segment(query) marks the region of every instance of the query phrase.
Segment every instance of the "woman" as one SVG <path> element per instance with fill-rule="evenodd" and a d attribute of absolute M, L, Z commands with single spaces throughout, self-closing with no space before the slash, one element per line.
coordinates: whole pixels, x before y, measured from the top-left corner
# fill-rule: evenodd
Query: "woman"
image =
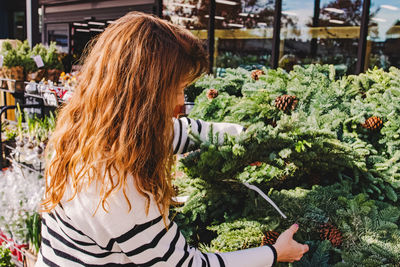
<path fill-rule="evenodd" d="M 46 170 L 46 194 L 43 204 L 44 210 L 42 224 L 42 243 L 37 266 L 193 266 L 269 266 L 275 261 L 290 261 L 299 260 L 309 247 L 297 243 L 291 238 L 299 226 L 294 225 L 280 236 L 275 245 L 228 253 L 203 253 L 188 246 L 175 223 L 169 221 L 168 212 L 174 192 L 171 186 L 171 169 L 173 153 L 185 152 L 190 142 L 186 133 L 187 127 L 205 137 L 210 125 L 206 122 L 183 119 L 172 121 L 174 107 L 183 100 L 183 89 L 206 70 L 206 55 L 199 40 L 186 30 L 149 15 L 134 12 L 126 15 L 111 25 L 100 35 L 87 58 L 81 72 L 80 81 L 71 100 L 60 112 L 56 128 L 49 143 L 49 150 L 55 151 Z M 221 123 L 213 125 L 215 131 L 237 134 L 243 129 L 238 125 Z"/>

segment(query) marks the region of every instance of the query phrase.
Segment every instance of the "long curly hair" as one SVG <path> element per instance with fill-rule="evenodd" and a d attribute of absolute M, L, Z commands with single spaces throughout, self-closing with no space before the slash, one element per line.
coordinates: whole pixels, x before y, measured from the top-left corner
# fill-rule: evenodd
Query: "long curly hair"
<path fill-rule="evenodd" d="M 171 168 L 173 161 L 172 141 L 173 137 L 173 104 L 182 84 L 189 83 L 193 81 L 206 71 L 207 59 L 202 42 L 185 29 L 147 14 L 132 11 L 107 27 L 89 47 L 76 90 L 69 102 L 59 112 L 56 128 L 49 141 L 47 153 L 55 153 L 46 165 L 46 186 L 45 197 L 42 203 L 43 211 L 51 211 L 62 199 L 67 187 L 71 186 L 73 195 L 69 200 L 73 199 L 82 189 L 84 185 L 95 181 L 101 184 L 99 191 L 100 203 L 106 212 L 106 199 L 114 192 L 122 190 L 131 210 L 131 205 L 126 194 L 126 186 L 128 182 L 133 182 L 136 188 L 147 200 L 146 213 L 149 208 L 151 194 L 165 220 L 174 193 L 171 183 Z"/>

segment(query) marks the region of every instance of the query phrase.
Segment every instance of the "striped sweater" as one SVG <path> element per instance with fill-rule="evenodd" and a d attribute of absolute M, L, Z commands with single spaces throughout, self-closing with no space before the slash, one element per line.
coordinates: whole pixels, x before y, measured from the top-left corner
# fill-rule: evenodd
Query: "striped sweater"
<path fill-rule="evenodd" d="M 112 194 L 107 200 L 107 212 L 100 207 L 94 214 L 99 201 L 98 186 L 94 181 L 70 201 L 67 201 L 71 193 L 68 189 L 60 204 L 49 213 L 44 213 L 42 217 L 42 243 L 36 266 L 60 266 L 64 267 L 75 266 L 234 266 L 244 266 L 248 267 L 265 266 L 271 266 L 276 260 L 276 253 L 273 247 L 267 246 L 226 253 L 202 253 L 197 249 L 189 246 L 175 223 L 168 221 L 169 229 L 166 228 L 161 215 L 153 198 L 150 199 L 150 209 L 146 215 L 145 209 L 146 199 L 137 191 L 133 183 L 128 183 L 126 191 L 128 198 L 133 207 L 128 213 L 128 205 L 122 191 Z M 188 136 L 189 127 L 203 139 L 207 139 L 211 124 L 200 120 L 182 118 L 174 120 L 174 139 L 173 144 L 175 153 L 184 153 L 189 148 L 191 141 Z M 219 138 L 222 142 L 224 133 L 235 135 L 240 133 L 244 129 L 240 126 L 226 123 L 213 123 L 214 132 L 220 132 Z"/>

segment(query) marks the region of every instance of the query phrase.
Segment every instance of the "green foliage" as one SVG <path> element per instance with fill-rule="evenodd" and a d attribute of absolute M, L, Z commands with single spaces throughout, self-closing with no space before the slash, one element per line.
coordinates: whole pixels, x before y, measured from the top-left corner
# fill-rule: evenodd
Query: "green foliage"
<path fill-rule="evenodd" d="M 2 43 L 2 47 L 0 52 L 3 53 L 4 53 L 13 49 L 11 43 L 7 41 L 6 41 Z"/>
<path fill-rule="evenodd" d="M 205 241 L 192 236 L 199 232 L 204 233 L 206 228 L 217 232 L 217 236 L 210 241 L 209 245 L 202 247 L 208 251 L 231 251 L 260 245 L 262 233 L 268 230 L 281 232 L 288 228 L 293 222 L 297 222 L 300 227 L 295 239 L 300 242 L 307 242 L 311 247 L 310 251 L 300 264 L 307 264 L 312 263 L 311 267 L 329 261 L 329 265 L 343 261 L 350 266 L 363 266 L 361 261 L 369 257 L 376 258 L 382 257 L 382 262 L 393 263 L 398 262 L 399 248 L 399 226 L 400 209 L 387 203 L 371 200 L 366 194 L 352 195 L 350 182 L 337 183 L 329 186 L 315 186 L 311 189 L 298 188 L 287 190 L 271 190 L 268 195 L 281 209 L 290 220 L 283 219 L 258 195 L 251 192 L 242 185 L 226 182 L 224 192 L 221 185 L 218 191 L 203 181 L 202 190 L 187 178 L 183 183 L 191 183 L 185 193 L 191 192 L 189 200 L 183 207 L 178 208 L 181 218 L 187 218 L 187 221 L 177 220 L 184 233 L 194 244 Z M 334 249 L 326 242 L 321 243 L 318 230 L 320 225 L 329 221 L 338 227 L 343 236 L 343 243 L 340 249 Z M 202 218 L 195 221 L 190 217 L 199 212 Z M 230 192 L 231 201 L 224 195 Z M 218 198 L 222 198 L 224 203 L 216 202 Z M 200 183 L 200 179 L 196 179 L 196 183 Z M 201 205 L 204 212 L 199 211 Z M 356 257 L 351 254 L 361 254 Z"/>
<path fill-rule="evenodd" d="M 49 47 L 47 50 L 46 56 L 43 59 L 45 66 L 46 69 L 53 69 L 64 70 L 63 65 L 56 47 L 56 43 L 55 42 L 51 42 Z"/>
<path fill-rule="evenodd" d="M 42 58 L 43 59 L 45 58 L 48 52 L 47 48 L 42 44 L 40 43 L 36 45 L 32 48 L 32 54 L 35 55 L 40 55 Z"/>
<path fill-rule="evenodd" d="M 205 75 L 199 79 L 193 84 L 186 88 L 185 93 L 190 101 L 194 101 L 195 98 L 201 94 L 201 92 L 209 89 L 216 89 L 220 93 L 226 93 L 230 95 L 237 96 L 242 96 L 241 87 L 252 79 L 248 76 L 248 72 L 244 69 L 239 68 L 237 69 L 226 69 L 225 77 L 219 77 L 215 78 L 211 75 Z M 204 97 L 206 93 L 204 92 Z"/>
<path fill-rule="evenodd" d="M 25 73 L 30 73 L 39 70 L 32 56 L 40 55 L 44 63 L 46 69 L 58 69 L 63 70 L 63 65 L 56 47 L 56 43 L 52 42 L 48 49 L 40 43 L 31 49 L 27 40 L 23 42 L 18 43 L 15 50 L 9 42 L 4 42 L 0 53 L 4 56 L 4 66 L 11 68 L 12 67 L 20 66 L 24 67 Z"/>
<path fill-rule="evenodd" d="M 0 246 L 0 266 L 3 267 L 8 267 L 15 266 L 11 259 L 11 253 L 9 249 L 5 246 L 5 243 L 2 243 L 4 244 Z"/>
<path fill-rule="evenodd" d="M 23 62 L 22 61 L 22 65 L 24 68 L 25 73 L 29 73 L 34 72 L 38 70 L 38 68 L 35 62 L 32 57 L 33 57 L 33 55 L 28 42 L 26 39 L 21 45 L 22 46 L 17 47 L 17 50 L 21 57 Z"/>
<path fill-rule="evenodd" d="M 185 172 L 192 177 L 199 177 L 211 183 L 219 182 L 228 179 L 236 178 L 241 181 L 252 182 L 265 186 L 276 186 L 285 183 L 287 187 L 292 179 L 294 183 L 307 185 L 307 176 L 311 173 L 317 172 L 321 175 L 325 175 L 327 183 L 336 181 L 338 177 L 337 173 L 347 168 L 355 168 L 358 162 L 362 163 L 362 159 L 354 152 L 350 146 L 337 142 L 334 135 L 325 131 L 312 131 L 294 117 L 287 116 L 279 122 L 276 127 L 259 123 L 251 125 L 244 134 L 236 138 L 226 137 L 224 144 L 217 144 L 215 139 L 201 144 L 198 152 L 190 154 L 182 160 Z M 256 161 L 262 162 L 262 166 L 249 166 Z M 298 144 L 302 145 L 300 150 Z"/>
<path fill-rule="evenodd" d="M 210 100 L 206 96 L 206 89 L 201 95 L 196 98 L 195 105 L 191 112 L 191 117 L 196 118 L 201 118 L 214 121 L 222 121 L 224 117 L 226 117 L 230 110 L 229 108 L 233 105 L 233 101 L 236 100 L 235 97 L 231 96 L 226 93 L 219 93 L 218 97 Z"/>
<path fill-rule="evenodd" d="M 18 43 L 14 50 L 9 42 L 3 42 L 2 53 L 4 57 L 4 66 L 11 68 L 11 67 L 22 66 L 27 73 L 36 71 L 37 69 L 35 62 L 32 58 L 32 53 L 30 49 L 29 44 L 27 40 L 23 42 Z"/>
<path fill-rule="evenodd" d="M 17 135 L 17 130 L 15 126 L 6 122 L 2 122 L 4 123 L 1 123 L 1 127 L 2 133 L 5 133 L 5 140 L 3 137 L 3 141 L 15 140 L 15 139 Z"/>
<path fill-rule="evenodd" d="M 331 256 L 333 249 L 331 244 L 329 241 L 325 240 L 326 241 L 318 242 L 320 241 L 312 242 L 306 242 L 309 246 L 309 251 L 305 256 L 304 255 L 300 261 L 294 263 L 293 266 L 298 267 L 325 267 L 332 266 L 329 264 L 329 260 Z"/>
<path fill-rule="evenodd" d="M 343 258 L 346 263 L 351 262 L 353 267 L 355 265 L 362 266 L 374 266 L 373 262 L 380 261 L 382 264 L 395 265 L 400 262 L 400 233 L 399 224 L 400 210 L 398 207 L 392 206 L 386 203 L 377 203 L 373 200 L 369 200 L 364 194 L 360 194 L 353 199 L 349 200 L 342 197 L 338 200 L 343 204 L 342 208 L 337 210 L 337 215 L 341 218 L 340 225 L 345 234 L 346 242 L 343 247 Z"/>
<path fill-rule="evenodd" d="M 48 140 L 52 132 L 55 128 L 56 124 L 56 119 L 52 112 L 50 112 L 49 116 L 46 116 L 42 119 L 36 117 L 38 116 L 29 116 L 28 113 L 22 112 L 18 103 L 17 104 L 17 112 L 18 110 L 16 135 L 18 135 L 19 139 L 22 140 L 23 136 L 27 137 L 30 141 L 35 140 L 39 142 L 43 142 Z"/>
<path fill-rule="evenodd" d="M 41 220 L 40 215 L 36 212 L 26 218 L 26 227 L 28 231 L 27 238 L 31 248 L 38 254 L 41 242 Z"/>
<path fill-rule="evenodd" d="M 190 117 L 216 122 L 220 121 L 238 123 L 246 127 L 247 131 L 237 137 L 225 136 L 223 143 L 218 143 L 217 134 L 211 133 L 207 141 L 202 141 L 194 135 L 198 150 L 181 159 L 180 168 L 189 176 L 180 182 L 182 193 L 190 196 L 185 205 L 176 208 L 176 220 L 192 244 L 202 243 L 202 249 L 210 251 L 230 251 L 259 245 L 260 231 L 269 228 L 281 232 L 295 222 L 301 225 L 295 239 L 301 242 L 309 242 L 311 250 L 297 266 L 326 266 L 330 265 L 359 266 L 394 266 L 400 262 L 399 255 L 400 234 L 399 230 L 400 156 L 400 70 L 392 67 L 388 72 L 378 69 L 373 69 L 364 74 L 344 76 L 339 79 L 334 67 L 329 65 L 311 65 L 304 67 L 295 66 L 289 74 L 281 69 L 269 70 L 256 81 L 251 79 L 251 73 L 241 69 L 227 71 L 225 78 L 203 77 L 196 82 L 197 89 L 203 88 L 203 92 L 198 96 Z M 318 230 L 325 223 L 331 224 L 339 229 L 343 237 L 342 246 L 333 249 L 329 242 L 321 242 Z M 300 100 L 297 106 L 289 115 L 275 108 L 275 98 L 283 94 L 294 95 Z M 254 184 L 268 194 L 290 219 L 284 220 L 256 193 L 243 186 L 243 182 Z M 373 116 L 379 116 L 385 124 L 381 130 L 373 132 L 361 127 L 365 120 Z M 218 97 L 208 100 L 205 91 L 212 87 L 219 91 Z M 319 186 L 315 186 L 312 177 L 317 178 Z"/>
<path fill-rule="evenodd" d="M 223 252 L 234 251 L 240 249 L 245 249 L 251 247 L 256 247 L 260 245 L 262 240 L 263 233 L 265 228 L 260 222 L 256 221 L 248 221 L 243 219 L 232 222 L 223 223 L 219 225 L 207 227 L 209 228 L 207 229 L 217 232 L 218 237 L 212 240 L 210 246 L 209 250 L 211 251 L 218 252 L 216 251 Z"/>
<path fill-rule="evenodd" d="M 237 80 L 241 80 L 243 84 L 242 89 L 243 97 L 237 97 L 231 94 L 220 93 L 218 97 L 211 100 L 206 99 L 206 89 L 196 100 L 196 104 L 191 113 L 191 117 L 208 121 L 222 121 L 239 123 L 246 127 L 261 122 L 267 125 L 277 125 L 278 133 L 282 132 L 282 124 L 293 128 L 290 124 L 294 123 L 301 124 L 290 137 L 295 144 L 295 152 L 300 153 L 312 161 L 318 158 L 324 160 L 327 155 L 318 155 L 320 146 L 314 146 L 315 140 L 309 141 L 300 139 L 296 132 L 308 131 L 311 138 L 315 137 L 315 133 L 324 132 L 331 136 L 325 142 L 343 148 L 328 154 L 338 154 L 351 152 L 353 159 L 348 159 L 342 168 L 332 168 L 340 171 L 339 176 L 356 180 L 355 193 L 366 192 L 372 195 L 376 195 L 378 199 L 387 199 L 397 202 L 400 175 L 396 151 L 400 150 L 400 120 L 398 107 L 399 97 L 399 70 L 394 68 L 387 72 L 376 69 L 359 76 L 347 76 L 335 81 L 336 74 L 334 66 L 311 65 L 305 68 L 297 66 L 289 74 L 281 70 L 268 70 L 257 82 L 250 79 L 250 73 L 245 77 L 245 70 L 240 69 L 236 71 Z M 277 110 L 274 105 L 274 99 L 281 94 L 295 95 L 301 100 L 290 118 L 281 111 Z M 372 115 L 382 117 L 385 122 L 383 129 L 377 133 L 370 132 L 360 126 L 366 119 Z M 216 84 L 223 89 L 222 78 L 212 79 L 208 77 L 200 80 L 195 84 Z M 344 156 L 340 156 L 323 164 L 322 173 L 329 169 L 331 163 L 336 166 Z M 313 147 L 317 150 L 317 155 L 314 154 Z M 269 137 L 272 131 L 267 129 Z M 231 77 L 236 72 L 230 71 Z M 233 79 L 229 77 L 227 84 Z M 346 147 L 347 151 L 342 150 Z"/>
<path fill-rule="evenodd" d="M 3 64 L 4 66 L 9 68 L 19 66 L 23 66 L 24 62 L 24 59 L 23 54 L 20 53 L 18 48 L 14 50 L 10 42 L 5 41 L 2 46 L 1 54 L 3 55 Z M 22 46 L 21 42 L 19 45 L 18 43 L 18 47 Z"/>

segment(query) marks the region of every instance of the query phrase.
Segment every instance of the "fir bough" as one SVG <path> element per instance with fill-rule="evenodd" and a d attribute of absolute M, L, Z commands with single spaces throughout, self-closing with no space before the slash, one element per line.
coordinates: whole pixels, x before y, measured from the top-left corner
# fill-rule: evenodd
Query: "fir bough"
<path fill-rule="evenodd" d="M 225 136 L 223 144 L 218 143 L 218 134 L 210 133 L 208 140 L 202 141 L 196 136 L 198 150 L 184 157 L 180 163 L 187 176 L 181 183 L 184 195 L 189 195 L 189 200 L 182 206 L 176 208 L 176 218 L 181 228 L 192 244 L 202 244 L 202 249 L 210 251 L 229 251 L 256 246 L 261 229 L 271 228 L 281 233 L 295 222 L 301 224 L 295 240 L 310 244 L 311 250 L 298 265 L 303 266 L 325 266 L 329 265 L 348 266 L 396 266 L 399 262 L 399 224 L 400 210 L 398 205 L 400 188 L 400 112 L 398 104 L 400 99 L 400 69 L 392 68 L 387 72 L 375 68 L 363 74 L 338 77 L 333 66 L 325 65 L 311 65 L 304 67 L 296 66 L 290 74 L 282 70 L 268 70 L 256 80 L 251 79 L 251 73 L 241 69 L 227 73 L 226 79 L 207 76 L 196 82 L 196 86 L 206 89 L 215 88 L 221 93 L 212 100 L 207 99 L 205 91 L 198 96 L 191 117 L 208 121 L 220 121 L 237 123 L 246 127 L 247 131 L 236 137 Z M 283 95 L 293 95 L 300 101 L 289 115 L 277 109 L 274 104 L 276 98 Z M 271 197 L 289 219 L 285 220 L 260 196 L 244 186 L 243 182 L 255 184 Z M 330 241 L 328 236 L 321 236 L 319 229 L 329 224 L 340 233 L 340 242 Z M 378 117 L 384 122 L 380 130 L 372 131 L 362 126 L 370 117 Z M 338 248 L 333 248 L 328 244 L 332 243 Z"/>

